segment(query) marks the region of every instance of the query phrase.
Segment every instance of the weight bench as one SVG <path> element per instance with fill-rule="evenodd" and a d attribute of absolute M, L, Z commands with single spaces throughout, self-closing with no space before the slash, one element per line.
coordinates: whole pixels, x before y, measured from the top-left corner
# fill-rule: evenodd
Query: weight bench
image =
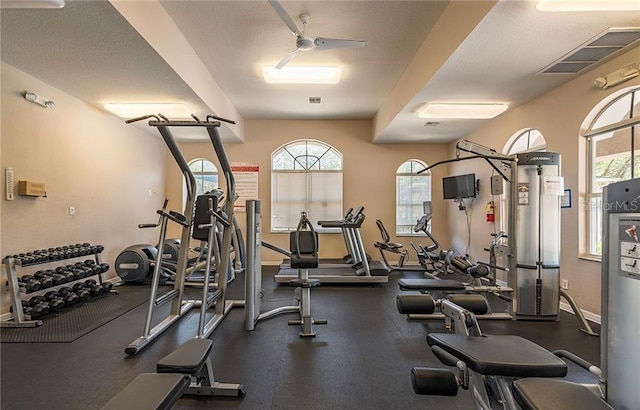
<path fill-rule="evenodd" d="M 487 384 L 491 385 L 497 399 L 509 409 L 517 409 L 509 384 L 514 378 L 537 377 L 564 377 L 567 372 L 567 364 L 551 352 L 528 340 L 517 336 L 508 335 L 500 336 L 469 336 L 457 333 L 445 334 L 431 334 L 427 335 L 427 341 L 437 358 L 444 364 L 457 367 L 459 372 L 458 376 L 448 370 L 417 367 L 412 369 L 412 382 L 414 390 L 417 394 L 455 396 L 459 386 L 472 391 L 472 397 L 478 407 L 488 409 L 492 408 Z"/>
<path fill-rule="evenodd" d="M 613 408 L 582 384 L 574 383 L 569 381 L 540 378 L 527 378 L 516 380 L 512 383 L 512 388 L 515 400 L 523 410 L 553 409 L 574 410 L 613 410 Z"/>
<path fill-rule="evenodd" d="M 103 410 L 131 410 L 170 409 L 183 394 L 211 396 L 245 397 L 244 387 L 240 384 L 219 383 L 214 379 L 210 357 L 213 343 L 208 339 L 196 339 L 187 341 L 157 363 L 157 373 L 145 373 L 138 376 L 104 406 Z"/>
<path fill-rule="evenodd" d="M 233 384 L 216 382 L 214 378 L 210 354 L 213 344 L 211 340 L 205 339 L 194 338 L 183 344 L 162 359 L 157 364 L 157 374 L 181 374 L 189 379 L 190 383 L 183 394 L 211 396 L 240 397 L 245 397 L 244 388 L 242 384 Z"/>
<path fill-rule="evenodd" d="M 459 281 L 448 279 L 416 279 L 405 278 L 397 280 L 401 291 L 418 291 L 423 294 L 402 294 L 397 297 L 398 312 L 408 315 L 408 319 L 417 320 L 442 319 L 442 315 L 435 313 L 434 302 L 429 293 L 433 292 L 444 294 L 447 299 L 458 298 L 453 302 L 477 314 L 479 319 L 512 319 L 512 315 L 508 313 L 492 312 L 490 306 L 485 297 L 479 293 L 486 293 L 513 292 L 512 288 L 496 286 L 471 286 Z"/>
<path fill-rule="evenodd" d="M 137 410 L 168 409 L 172 408 L 189 384 L 189 379 L 183 375 L 179 374 L 169 374 L 145 373 L 139 375 L 105 405 L 101 410 Z"/>

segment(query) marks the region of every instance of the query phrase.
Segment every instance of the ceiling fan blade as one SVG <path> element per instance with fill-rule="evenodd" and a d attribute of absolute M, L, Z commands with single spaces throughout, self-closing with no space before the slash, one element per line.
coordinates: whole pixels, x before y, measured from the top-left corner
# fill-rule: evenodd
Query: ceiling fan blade
<path fill-rule="evenodd" d="M 281 19 L 287 26 L 294 35 L 302 37 L 302 34 L 294 20 L 290 16 L 284 7 L 280 3 L 278 0 L 268 0 L 269 4 L 273 7 Z"/>
<path fill-rule="evenodd" d="M 357 48 L 366 46 L 366 41 L 348 40 L 325 38 L 317 37 L 314 41 L 315 46 L 314 50 L 320 51 L 325 50 L 347 48 Z"/>
<path fill-rule="evenodd" d="M 276 69 L 280 69 L 283 67 L 290 61 L 298 54 L 302 51 L 300 49 L 296 49 L 296 50 L 290 53 L 283 58 L 275 67 Z"/>

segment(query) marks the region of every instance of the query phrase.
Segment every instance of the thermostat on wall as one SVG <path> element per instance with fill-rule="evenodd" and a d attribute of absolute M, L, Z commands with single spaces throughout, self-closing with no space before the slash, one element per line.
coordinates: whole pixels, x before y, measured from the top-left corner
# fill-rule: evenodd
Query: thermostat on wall
<path fill-rule="evenodd" d="M 32 181 L 19 181 L 18 188 L 18 194 L 22 196 L 42 197 L 46 197 L 46 186 L 44 183 Z"/>

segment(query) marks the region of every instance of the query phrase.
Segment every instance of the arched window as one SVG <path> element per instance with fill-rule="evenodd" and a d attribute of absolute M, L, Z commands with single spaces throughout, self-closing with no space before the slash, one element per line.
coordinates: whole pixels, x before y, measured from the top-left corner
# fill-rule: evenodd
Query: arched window
<path fill-rule="evenodd" d="M 396 235 L 414 235 L 415 233 L 413 229 L 416 223 L 424 214 L 423 202 L 431 200 L 431 175 L 429 171 L 419 174 L 417 173 L 428 166 L 423 162 L 416 159 L 412 159 L 405 162 L 399 166 L 396 172 Z"/>
<path fill-rule="evenodd" d="M 215 165 L 209 160 L 198 158 L 189 162 L 189 167 L 195 178 L 196 184 L 196 197 L 211 190 L 218 188 L 218 171 Z M 186 203 L 187 195 L 186 183 L 183 181 L 182 202 L 183 210 Z"/>
<path fill-rule="evenodd" d="M 640 88 L 635 88 L 613 99 L 597 113 L 584 136 L 587 138 L 587 182 L 588 236 L 588 247 L 587 251 L 590 256 L 600 257 L 602 250 L 602 188 L 611 183 L 640 177 Z"/>
<path fill-rule="evenodd" d="M 531 128 L 527 128 L 519 131 L 512 135 L 507 142 L 502 152 L 507 155 L 511 155 L 528 152 L 541 152 L 546 151 L 546 140 L 540 131 Z M 499 208 L 501 217 L 499 218 L 501 231 L 507 231 L 507 195 L 500 195 Z M 508 184 L 505 180 L 503 183 L 503 192 L 508 192 Z"/>
<path fill-rule="evenodd" d="M 211 161 L 200 158 L 189 162 L 189 167 L 195 177 L 196 183 L 196 195 L 200 195 L 211 190 L 218 188 L 218 171 L 215 165 Z"/>
<path fill-rule="evenodd" d="M 334 148 L 322 142 L 314 140 L 296 140 L 280 147 L 272 153 L 271 216 L 271 232 L 295 231 L 300 217 L 300 212 L 305 211 L 315 227 L 318 220 L 333 220 L 340 219 L 342 215 L 343 158 L 341 153 Z"/>
<path fill-rule="evenodd" d="M 537 129 L 526 129 L 513 135 L 507 143 L 503 152 L 508 155 L 526 152 L 542 151 L 546 151 L 546 142 L 542 134 Z"/>

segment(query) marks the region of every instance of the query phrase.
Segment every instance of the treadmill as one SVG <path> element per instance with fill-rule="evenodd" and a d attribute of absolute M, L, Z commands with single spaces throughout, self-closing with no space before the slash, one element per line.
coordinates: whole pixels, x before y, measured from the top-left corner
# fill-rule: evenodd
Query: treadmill
<path fill-rule="evenodd" d="M 368 260 L 364 247 L 360 231 L 361 226 L 365 219 L 364 207 L 360 207 L 348 220 L 324 221 L 318 221 L 318 225 L 325 228 L 341 228 L 347 248 L 351 256 L 351 263 L 322 265 L 314 269 L 309 269 L 309 278 L 319 280 L 324 283 L 353 283 L 358 284 L 387 283 L 390 270 L 384 263 L 373 260 Z M 277 283 L 286 283 L 298 277 L 298 270 L 282 265 L 279 272 L 274 277 Z"/>

